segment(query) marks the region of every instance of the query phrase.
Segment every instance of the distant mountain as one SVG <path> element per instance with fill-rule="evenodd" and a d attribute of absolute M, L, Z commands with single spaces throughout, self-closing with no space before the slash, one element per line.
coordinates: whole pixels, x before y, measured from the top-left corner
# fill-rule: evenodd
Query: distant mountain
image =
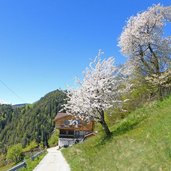
<path fill-rule="evenodd" d="M 5 105 L 7 104 L 0 105 L 0 150 L 2 151 L 6 150 L 6 147 L 17 143 L 22 143 L 23 147 L 24 147 L 29 144 L 32 140 L 34 140 L 39 143 L 43 143 L 44 146 L 48 146 L 48 140 L 51 134 L 54 129 L 54 118 L 65 102 L 66 96 L 65 92 L 64 92 L 60 90 L 56 90 L 54 91 L 49 93 L 43 97 L 38 101 L 32 104 L 27 104 L 9 105 Z"/>
<path fill-rule="evenodd" d="M 23 107 L 30 104 L 26 103 L 22 103 L 24 104 L 19 104 L 11 105 L 14 107 Z"/>

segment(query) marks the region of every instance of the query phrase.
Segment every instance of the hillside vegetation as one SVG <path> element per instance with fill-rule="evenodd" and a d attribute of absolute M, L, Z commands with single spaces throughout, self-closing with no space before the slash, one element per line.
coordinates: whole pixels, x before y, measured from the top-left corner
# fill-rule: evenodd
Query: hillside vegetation
<path fill-rule="evenodd" d="M 145 170 L 159 171 L 171 170 L 171 97 L 161 102 L 157 102 L 136 110 L 127 116 L 127 117 L 117 124 L 111 127 L 110 127 L 112 134 L 111 138 L 106 138 L 102 130 L 94 137 L 87 140 L 83 143 L 75 145 L 69 148 L 61 150 L 69 163 L 73 171 L 87 171 L 91 170 L 96 171 L 113 171 L 117 170 L 121 171 L 128 170 L 132 171 Z"/>
<path fill-rule="evenodd" d="M 54 129 L 54 123 L 53 119 L 54 119 L 57 113 L 61 108 L 61 106 L 64 102 L 65 97 L 65 93 L 63 91 L 57 90 L 47 94 L 38 101 L 32 104 L 24 106 L 25 107 L 19 107 L 8 105 L 0 105 L 0 153 L 6 153 L 7 149 L 12 145 L 19 143 L 21 143 L 23 148 L 29 145 L 31 141 L 34 141 L 43 145 L 44 146 L 48 146 L 48 140 L 52 133 Z"/>

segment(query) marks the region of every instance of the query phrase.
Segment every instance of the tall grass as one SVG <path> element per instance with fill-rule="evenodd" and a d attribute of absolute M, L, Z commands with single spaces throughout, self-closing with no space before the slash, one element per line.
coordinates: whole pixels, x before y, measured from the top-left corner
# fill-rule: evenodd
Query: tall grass
<path fill-rule="evenodd" d="M 14 165 L 14 163 L 10 163 L 10 164 L 0 167 L 0 171 L 6 171 L 13 167 Z"/>

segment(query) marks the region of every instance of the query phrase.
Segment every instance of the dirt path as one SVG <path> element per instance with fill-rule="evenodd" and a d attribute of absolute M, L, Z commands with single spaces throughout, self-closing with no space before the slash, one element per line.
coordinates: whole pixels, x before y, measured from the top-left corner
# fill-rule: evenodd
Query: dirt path
<path fill-rule="evenodd" d="M 53 147 L 55 148 L 51 148 L 47 150 L 48 152 L 48 153 L 42 160 L 38 165 L 33 171 L 70 171 L 70 168 L 63 156 L 61 152 L 62 151 L 57 150 L 57 147 Z"/>

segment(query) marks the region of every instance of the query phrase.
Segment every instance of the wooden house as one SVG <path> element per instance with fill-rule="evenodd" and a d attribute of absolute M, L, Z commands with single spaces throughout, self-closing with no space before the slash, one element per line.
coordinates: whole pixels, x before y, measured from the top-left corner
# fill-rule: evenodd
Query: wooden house
<path fill-rule="evenodd" d="M 55 118 L 55 125 L 58 130 L 59 128 L 59 141 L 58 143 L 59 147 L 65 146 L 69 146 L 73 144 L 77 143 L 83 140 L 85 139 L 83 138 L 90 136 L 88 135 L 92 135 L 94 126 L 94 122 L 92 121 L 88 123 L 79 119 L 75 118 L 73 115 L 69 115 L 65 113 L 58 113 Z"/>

